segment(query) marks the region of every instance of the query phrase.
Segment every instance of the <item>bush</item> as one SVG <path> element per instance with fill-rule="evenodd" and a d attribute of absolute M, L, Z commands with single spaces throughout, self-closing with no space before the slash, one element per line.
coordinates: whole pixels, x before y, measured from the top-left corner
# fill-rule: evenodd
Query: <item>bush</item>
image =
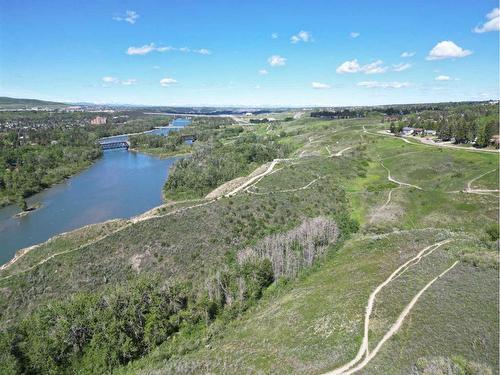
<path fill-rule="evenodd" d="M 489 237 L 491 241 L 497 241 L 499 238 L 499 229 L 498 224 L 495 223 L 488 226 L 485 230 Z"/>

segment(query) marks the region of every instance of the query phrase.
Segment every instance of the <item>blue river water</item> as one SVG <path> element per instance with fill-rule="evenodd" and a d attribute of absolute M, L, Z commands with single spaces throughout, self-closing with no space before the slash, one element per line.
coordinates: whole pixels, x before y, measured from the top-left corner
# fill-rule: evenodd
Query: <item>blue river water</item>
<path fill-rule="evenodd" d="M 0 265 L 11 259 L 17 250 L 42 242 L 57 234 L 81 227 L 88 224 L 96 223 L 115 218 L 128 218 L 144 212 L 162 203 L 162 188 L 168 176 L 169 170 L 177 158 L 165 159 L 125 150 L 110 150 L 104 152 L 104 156 L 86 170 L 70 178 L 64 182 L 47 189 L 27 199 L 28 205 L 42 204 L 40 208 L 22 217 L 14 216 L 21 211 L 17 206 L 11 205 L 0 209 Z M 176 121 L 172 125 L 183 126 L 189 123 Z M 162 127 L 156 134 L 166 134 Z"/>

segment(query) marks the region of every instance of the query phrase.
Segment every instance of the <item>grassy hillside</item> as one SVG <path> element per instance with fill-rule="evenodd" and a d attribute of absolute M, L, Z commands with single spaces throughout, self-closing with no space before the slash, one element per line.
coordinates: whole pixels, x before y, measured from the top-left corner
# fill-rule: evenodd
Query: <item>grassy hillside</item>
<path fill-rule="evenodd" d="M 66 106 L 67 104 L 56 102 L 39 100 L 35 99 L 14 98 L 8 97 L 0 97 L 0 109 L 23 109 L 35 107 L 57 107 Z"/>
<path fill-rule="evenodd" d="M 54 326 L 46 338 L 55 342 L 75 334 L 71 322 L 83 320 L 75 307 L 97 314 L 93 300 L 123 301 L 123 306 L 136 306 L 156 330 L 159 320 L 151 320 L 153 305 L 143 299 L 150 293 L 134 286 L 146 278 L 164 286 L 182 283 L 188 303 L 167 319 L 176 328 L 156 342 L 131 351 L 129 346 L 147 338 L 148 326 L 136 321 L 130 325 L 146 332 L 130 334 L 128 325 L 115 327 L 116 337 L 128 338 L 121 351 L 130 357 L 117 357 L 111 368 L 117 373 L 135 374 L 248 373 L 325 373 L 350 363 L 366 339 L 369 355 L 351 366 L 356 373 L 379 374 L 498 374 L 498 155 L 454 149 L 441 149 L 376 133 L 383 127 L 374 119 L 322 121 L 304 117 L 284 124 L 260 124 L 253 129 L 259 136 L 274 135 L 297 149 L 285 159 L 266 166 L 266 171 L 232 195 L 219 199 L 189 201 L 165 206 L 138 220 L 118 221 L 96 225 L 55 239 L 26 254 L 0 274 L 1 325 L 8 331 L 33 312 L 56 299 L 63 301 L 58 314 L 66 320 L 71 310 L 68 328 Z M 279 237 L 282 244 L 308 218 L 324 217 L 335 221 L 341 231 L 339 240 L 320 244 L 325 247 L 312 263 L 281 277 L 269 276 L 265 268 L 246 268 L 237 260 Z M 51 372 L 80 367 L 82 373 L 102 372 L 104 367 L 92 367 L 90 353 L 95 347 L 83 340 L 87 353 L 70 346 L 64 357 L 72 361 L 58 363 L 56 355 Z M 304 245 L 291 243 L 288 255 L 305 256 Z M 275 272 L 283 259 L 273 256 L 265 259 Z M 260 280 L 257 289 L 247 275 L 271 277 L 271 282 Z M 373 291 L 372 311 L 365 324 L 366 307 Z M 200 305 L 203 292 L 215 305 Z M 86 320 L 90 332 L 102 331 Z M 59 316 L 42 309 L 42 317 Z M 32 364 L 36 362 L 35 353 L 27 352 Z M 234 139 L 221 140 L 229 148 Z M 337 373 L 351 373 L 348 368 Z M 246 281 L 247 291 L 240 287 Z"/>

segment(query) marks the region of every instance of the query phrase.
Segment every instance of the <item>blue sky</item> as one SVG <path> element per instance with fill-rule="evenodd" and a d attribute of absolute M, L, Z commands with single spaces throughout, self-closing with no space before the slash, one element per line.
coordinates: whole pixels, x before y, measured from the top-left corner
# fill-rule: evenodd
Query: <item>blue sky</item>
<path fill-rule="evenodd" d="M 344 1 L 324 0 L 227 1 L 215 0 L 118 1 L 0 0 L 0 95 L 54 100 L 163 105 L 292 105 L 299 106 L 354 105 L 495 99 L 499 97 L 499 19 L 497 1 L 483 0 Z"/>

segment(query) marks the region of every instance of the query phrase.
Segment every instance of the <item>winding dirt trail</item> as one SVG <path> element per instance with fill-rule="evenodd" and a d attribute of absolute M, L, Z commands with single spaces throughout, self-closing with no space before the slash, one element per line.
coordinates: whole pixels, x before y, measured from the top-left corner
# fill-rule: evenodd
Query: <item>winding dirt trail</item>
<path fill-rule="evenodd" d="M 464 193 L 474 194 L 481 195 L 487 195 L 492 196 L 498 198 L 498 195 L 492 194 L 495 193 L 500 193 L 500 190 L 496 189 L 475 189 L 472 187 L 472 183 L 477 180 L 487 175 L 496 171 L 496 169 L 493 169 L 478 176 L 468 181 L 466 188 L 464 190 L 448 191 L 447 193 L 451 194 Z"/>
<path fill-rule="evenodd" d="M 389 169 L 384 165 L 382 161 L 380 161 L 380 163 L 385 170 L 387 171 L 388 175 L 388 180 L 397 184 L 401 186 L 413 187 L 419 190 L 423 190 L 421 187 L 407 183 L 402 182 L 395 179 L 391 176 L 391 173 Z"/>
<path fill-rule="evenodd" d="M 252 191 L 248 189 L 244 190 L 250 194 L 259 195 L 267 195 L 277 193 L 286 193 L 299 191 L 308 189 L 309 188 L 315 183 L 319 180 L 325 177 L 326 176 L 323 176 L 316 178 L 307 184 L 301 187 L 297 188 L 288 189 L 280 190 L 276 190 L 264 192 L 258 192 Z M 255 184 L 249 187 L 249 188 L 253 188 L 256 186 L 257 182 Z"/>
<path fill-rule="evenodd" d="M 444 244 L 451 242 L 451 240 L 446 240 L 428 246 L 422 250 L 415 256 L 397 268 L 389 277 L 376 287 L 374 291 L 370 294 L 366 308 L 364 322 L 364 332 L 362 342 L 357 354 L 351 361 L 341 367 L 326 373 L 323 375 L 347 375 L 359 370 L 365 366 L 378 352 L 383 344 L 393 335 L 397 332 L 404 320 L 423 292 L 435 281 L 455 266 L 459 262 L 455 262 L 451 267 L 428 283 L 412 300 L 404 309 L 398 319 L 380 341 L 372 352 L 369 352 L 369 332 L 370 318 L 377 294 L 388 284 L 395 279 L 400 276 L 410 267 L 419 263 L 421 259 L 429 255 Z M 358 364 L 361 360 L 365 356 L 364 360 Z M 357 363 L 358 366 L 353 368 Z"/>
<path fill-rule="evenodd" d="M 364 368 L 378 353 L 382 347 L 400 328 L 406 317 L 424 292 L 436 281 L 447 273 L 457 265 L 460 261 L 455 261 L 453 264 L 437 276 L 428 283 L 417 293 L 408 305 L 406 305 L 404 309 L 396 321 L 386 333 L 374 349 L 374 350 L 368 353 L 364 360 L 355 367 L 343 373 L 343 375 L 349 375 L 354 373 Z"/>
<path fill-rule="evenodd" d="M 341 157 L 344 152 L 349 150 L 353 148 L 355 146 L 352 146 L 345 148 L 341 150 L 332 156 Z"/>

